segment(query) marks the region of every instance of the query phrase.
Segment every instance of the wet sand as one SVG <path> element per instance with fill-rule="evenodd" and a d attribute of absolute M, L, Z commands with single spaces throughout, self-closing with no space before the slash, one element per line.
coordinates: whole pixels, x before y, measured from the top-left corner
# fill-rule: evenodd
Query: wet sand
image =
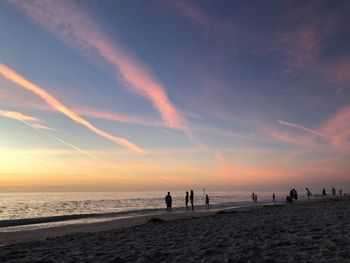
<path fill-rule="evenodd" d="M 325 200 L 291 204 L 249 208 L 238 210 L 228 210 L 223 212 L 191 213 L 174 214 L 170 213 L 159 216 L 166 221 L 159 223 L 144 223 L 152 216 L 91 224 L 74 225 L 31 231 L 0 234 L 0 241 L 3 245 L 0 249 L 0 262 L 33 262 L 37 261 L 54 262 L 350 262 L 350 199 L 329 199 Z"/>

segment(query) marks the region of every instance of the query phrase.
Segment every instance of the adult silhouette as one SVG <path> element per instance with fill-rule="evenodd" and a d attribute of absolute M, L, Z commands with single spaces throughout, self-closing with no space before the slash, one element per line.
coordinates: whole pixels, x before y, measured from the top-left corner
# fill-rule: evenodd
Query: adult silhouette
<path fill-rule="evenodd" d="M 206 196 L 205 200 L 206 204 L 206 208 L 209 208 L 209 197 L 207 193 Z"/>
<path fill-rule="evenodd" d="M 190 192 L 190 199 L 192 210 L 194 210 L 194 193 L 192 189 Z"/>
<path fill-rule="evenodd" d="M 189 192 L 187 190 L 186 192 L 185 201 L 186 209 L 188 209 L 189 196 Z"/>
<path fill-rule="evenodd" d="M 169 191 L 165 198 L 165 202 L 167 207 L 167 211 L 171 211 L 172 203 L 172 198 L 170 194 L 170 193 Z"/>
<path fill-rule="evenodd" d="M 306 187 L 307 195 L 308 199 L 311 199 L 309 198 L 313 195 L 312 194 L 308 187 Z"/>
<path fill-rule="evenodd" d="M 322 193 L 322 197 L 327 197 L 327 194 L 325 188 L 323 188 Z"/>

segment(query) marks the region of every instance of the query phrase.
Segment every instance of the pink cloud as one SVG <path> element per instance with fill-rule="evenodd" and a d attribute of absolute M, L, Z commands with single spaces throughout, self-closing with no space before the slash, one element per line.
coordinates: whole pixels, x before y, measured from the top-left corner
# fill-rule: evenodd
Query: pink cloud
<path fill-rule="evenodd" d="M 287 72 L 300 71 L 306 70 L 323 78 L 335 87 L 339 92 L 344 86 L 344 84 L 350 81 L 350 69 L 349 65 L 350 59 L 348 55 L 338 56 L 331 59 L 327 59 L 322 56 L 324 43 L 337 33 L 340 26 L 343 22 L 340 15 L 333 12 L 328 9 L 320 8 L 320 2 L 311 2 L 301 6 L 297 12 L 293 11 L 286 16 L 286 22 L 298 25 L 288 31 L 284 31 L 280 32 L 277 38 L 277 43 L 285 57 L 288 68 Z M 299 24 L 296 21 L 304 21 Z"/>
<path fill-rule="evenodd" d="M 346 106 L 341 109 L 322 126 L 322 128 L 326 134 L 328 134 L 331 138 L 331 143 L 335 146 L 341 148 L 341 149 L 350 150 L 350 106 Z"/>
<path fill-rule="evenodd" d="M 126 85 L 131 90 L 151 100 L 155 109 L 159 112 L 163 120 L 169 127 L 181 129 L 188 133 L 190 133 L 185 119 L 179 110 L 176 109 L 167 96 L 164 86 L 151 71 L 149 67 L 141 61 L 130 51 L 120 43 L 109 38 L 95 22 L 92 17 L 90 17 L 83 11 L 81 7 L 74 6 L 72 2 L 64 1 L 23 1 L 11 0 L 10 2 L 23 11 L 32 19 L 66 43 L 89 55 L 94 54 L 99 56 L 106 63 L 113 68 L 118 76 Z"/>
<path fill-rule="evenodd" d="M 37 123 L 43 121 L 35 117 L 27 115 L 24 114 L 19 112 L 9 111 L 0 110 L 0 116 L 5 117 L 11 119 L 17 120 L 21 122 L 38 131 L 42 129 L 47 130 L 55 130 L 51 128 L 46 126 L 39 123 Z M 47 135 L 53 139 L 57 141 L 86 155 L 94 159 L 101 160 L 101 159 L 74 145 L 65 141 L 65 140 L 49 134 L 45 134 Z"/>
<path fill-rule="evenodd" d="M 113 121 L 126 123 L 131 124 L 150 126 L 161 127 L 166 127 L 166 125 L 162 122 L 157 120 L 151 119 L 140 118 L 135 116 L 126 115 L 113 112 L 107 112 L 94 109 L 90 108 L 77 108 L 73 110 L 83 116 L 94 118 L 103 119 Z"/>
<path fill-rule="evenodd" d="M 21 121 L 37 122 L 40 121 L 38 118 L 31 116 L 23 114 L 19 112 L 18 112 L 3 110 L 0 109 L 0 116 L 12 119 L 15 119 Z"/>
<path fill-rule="evenodd" d="M 80 116 L 64 105 L 57 99 L 42 88 L 26 79 L 13 70 L 2 64 L 0 64 L 0 72 L 3 76 L 27 90 L 31 91 L 38 96 L 42 98 L 45 102 L 58 111 L 62 113 L 71 119 L 87 128 L 91 131 L 109 140 L 119 144 L 134 152 L 141 154 L 143 153 L 143 150 L 139 147 L 126 139 L 119 137 L 114 136 L 94 126 L 89 122 Z"/>

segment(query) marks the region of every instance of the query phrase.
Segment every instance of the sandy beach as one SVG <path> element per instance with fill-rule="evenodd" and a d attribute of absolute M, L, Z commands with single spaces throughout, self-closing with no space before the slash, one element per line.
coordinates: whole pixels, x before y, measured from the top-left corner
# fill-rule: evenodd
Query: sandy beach
<path fill-rule="evenodd" d="M 158 223 L 145 223 L 149 218 L 145 217 L 115 222 L 107 222 L 77 226 L 69 226 L 31 231 L 1 234 L 0 262 L 158 262 L 350 262 L 350 199 L 329 199 L 324 200 L 272 206 L 254 207 L 238 210 L 228 210 L 220 212 L 201 214 L 192 213 L 172 215 L 170 212 L 159 217 L 165 221 Z M 10 235 L 18 237 L 11 240 Z"/>

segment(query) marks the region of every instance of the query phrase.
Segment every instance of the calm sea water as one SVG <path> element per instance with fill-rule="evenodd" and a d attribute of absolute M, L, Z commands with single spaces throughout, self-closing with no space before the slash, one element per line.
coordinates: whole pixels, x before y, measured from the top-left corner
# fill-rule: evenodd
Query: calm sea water
<path fill-rule="evenodd" d="M 7 220 L 57 216 L 79 214 L 100 214 L 113 213 L 127 211 L 141 211 L 147 209 L 165 208 L 164 199 L 166 193 L 162 192 L 77 192 L 75 193 L 0 193 L 0 220 Z M 211 205 L 217 205 L 230 203 L 247 202 L 251 202 L 251 192 L 208 192 Z M 171 192 L 173 199 L 173 207 L 184 207 L 184 192 Z M 204 192 L 195 192 L 195 205 L 204 205 Z M 266 200 L 271 200 L 271 193 L 258 193 L 259 201 Z"/>

